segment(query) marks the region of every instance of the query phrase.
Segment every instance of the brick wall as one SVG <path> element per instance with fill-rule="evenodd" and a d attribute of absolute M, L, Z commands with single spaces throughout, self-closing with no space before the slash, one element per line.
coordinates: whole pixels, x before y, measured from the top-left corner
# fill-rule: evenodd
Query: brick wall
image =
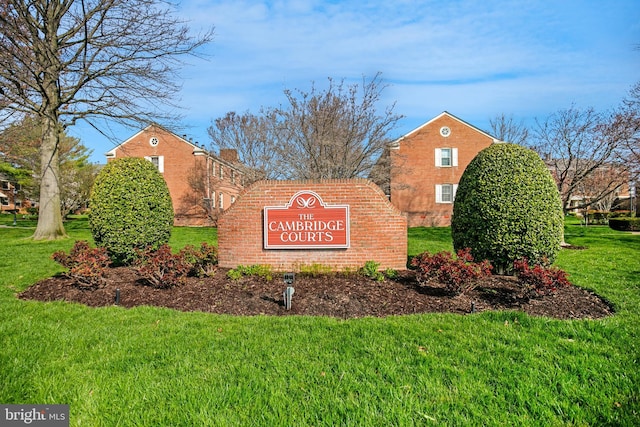
<path fill-rule="evenodd" d="M 159 126 L 151 125 L 135 135 L 108 153 L 108 160 L 125 157 L 152 157 L 157 156 L 163 158 L 163 167 L 162 174 L 167 184 L 172 200 L 175 216 L 173 225 L 182 226 L 214 225 L 211 221 L 202 205 L 204 197 L 211 197 L 211 193 L 215 192 L 217 206 L 220 193 L 224 194 L 224 210 L 230 206 L 231 197 L 236 197 L 242 188 L 240 184 L 242 178 L 239 171 L 235 171 L 238 175 L 237 183 L 230 183 L 229 178 L 229 164 L 225 163 L 227 172 L 223 181 L 212 175 L 212 164 L 215 160 L 196 145 Z M 200 177 L 203 192 L 195 191 L 190 182 L 194 180 L 197 173 Z M 157 142 L 154 146 L 150 142 L 151 138 L 156 138 Z M 200 155 L 194 155 L 195 150 Z"/>
<path fill-rule="evenodd" d="M 260 264 L 270 265 L 277 271 L 297 270 L 301 265 L 319 264 L 332 267 L 336 271 L 361 268 L 369 259 L 380 263 L 380 269 L 405 269 L 407 261 L 407 226 L 405 217 L 390 204 L 380 188 L 370 181 L 362 179 L 346 180 L 286 181 L 260 181 L 245 189 L 234 205 L 221 216 L 218 222 L 219 265 L 230 268 Z M 327 205 L 350 205 L 350 247 L 346 249 L 278 249 L 266 250 L 263 246 L 263 209 L 267 206 L 285 206 L 297 192 L 306 190 L 317 193 Z"/>
<path fill-rule="evenodd" d="M 407 215 L 409 226 L 445 226 L 450 224 L 454 203 L 436 203 L 435 184 L 453 184 L 457 185 L 465 169 L 478 152 L 492 144 L 494 140 L 491 136 L 447 113 L 446 112 L 399 140 L 397 149 L 391 150 L 392 161 L 391 172 L 391 203 Z M 458 148 L 458 165 L 450 167 L 435 167 L 435 148 Z M 440 135 L 440 129 L 446 125 L 451 131 L 448 137 Z"/>

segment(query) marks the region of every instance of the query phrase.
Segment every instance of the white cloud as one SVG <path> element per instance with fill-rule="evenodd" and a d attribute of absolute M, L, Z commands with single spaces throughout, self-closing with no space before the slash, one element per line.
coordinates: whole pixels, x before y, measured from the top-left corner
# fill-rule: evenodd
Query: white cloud
<path fill-rule="evenodd" d="M 215 38 L 207 50 L 210 61 L 190 60 L 193 65 L 182 70 L 185 79 L 181 103 L 186 106 L 185 123 L 193 125 L 198 139 L 206 139 L 206 128 L 211 120 L 229 111 L 258 111 L 260 106 L 274 106 L 284 101 L 282 89 L 309 89 L 311 80 L 323 85 L 327 77 L 357 82 L 364 75 L 371 77 L 379 71 L 390 86 L 384 93 L 386 103 L 396 102 L 396 112 L 407 116 L 400 131 L 406 132 L 446 110 L 479 127 L 500 112 L 530 119 L 567 107 L 572 103 L 606 109 L 620 101 L 629 87 L 639 79 L 640 52 L 632 48 L 640 43 L 640 3 L 634 0 L 610 2 L 566 0 L 561 2 L 502 0 L 367 1 L 280 0 L 276 1 L 222 0 L 183 0 L 179 13 L 191 22 L 195 31 L 215 25 Z"/>

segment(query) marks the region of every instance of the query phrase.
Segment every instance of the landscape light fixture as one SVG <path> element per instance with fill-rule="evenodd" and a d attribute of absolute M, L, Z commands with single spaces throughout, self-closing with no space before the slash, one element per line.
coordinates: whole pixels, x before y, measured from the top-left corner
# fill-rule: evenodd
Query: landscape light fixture
<path fill-rule="evenodd" d="M 288 285 L 283 293 L 283 297 L 284 303 L 286 310 L 291 310 L 292 298 L 295 290 L 292 285 L 294 281 L 295 275 L 294 273 L 284 273 L 284 282 Z"/>

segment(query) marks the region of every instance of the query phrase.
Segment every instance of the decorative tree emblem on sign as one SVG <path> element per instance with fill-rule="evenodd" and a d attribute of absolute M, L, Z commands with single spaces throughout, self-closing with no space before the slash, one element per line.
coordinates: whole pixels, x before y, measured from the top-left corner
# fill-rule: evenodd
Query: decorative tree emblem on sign
<path fill-rule="evenodd" d="M 289 202 L 284 206 L 269 206 L 264 208 L 264 249 L 332 249 L 349 248 L 350 241 L 349 205 L 327 205 L 317 193 L 310 191 L 300 191 L 292 196 Z"/>

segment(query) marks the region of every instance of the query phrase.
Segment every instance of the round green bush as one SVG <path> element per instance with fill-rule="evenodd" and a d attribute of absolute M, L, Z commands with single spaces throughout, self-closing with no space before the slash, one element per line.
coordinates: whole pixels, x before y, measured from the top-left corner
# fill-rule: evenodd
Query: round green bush
<path fill-rule="evenodd" d="M 169 240 L 173 223 L 174 214 L 169 190 L 161 174 L 151 162 L 140 158 L 122 158 L 108 163 L 100 172 L 96 178 L 90 199 L 89 225 L 96 245 L 106 248 L 112 260 L 118 264 L 129 264 L 135 259 L 136 249 L 157 248 Z"/>
<path fill-rule="evenodd" d="M 515 260 L 527 258 L 531 264 L 552 263 L 558 254 L 563 237 L 563 212 L 560 197 L 554 180 L 541 159 L 534 151 L 515 144 L 496 143 L 481 151 L 468 166 L 461 177 L 455 198 L 451 228 L 453 243 L 456 250 L 470 248 L 475 260 L 490 260 L 497 273 L 511 272 Z"/>

